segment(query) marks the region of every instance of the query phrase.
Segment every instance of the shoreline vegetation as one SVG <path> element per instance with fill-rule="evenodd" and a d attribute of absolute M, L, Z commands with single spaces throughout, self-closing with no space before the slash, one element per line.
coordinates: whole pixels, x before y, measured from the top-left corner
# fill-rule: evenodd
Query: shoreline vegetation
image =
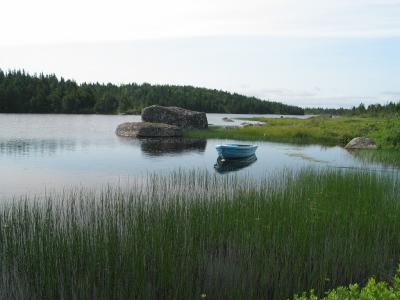
<path fill-rule="evenodd" d="M 143 108 L 155 104 L 163 106 L 178 106 L 187 109 L 209 113 L 265 114 L 294 115 L 302 115 L 359 116 L 380 117 L 387 116 L 398 117 L 400 113 L 400 102 L 388 102 L 384 104 L 373 104 L 366 106 L 362 103 L 351 108 L 303 108 L 293 105 L 289 105 L 279 102 L 266 100 L 224 91 L 191 86 L 139 84 L 133 83 L 116 85 L 111 83 L 83 83 L 79 84 L 73 80 L 68 80 L 54 75 L 36 74 L 32 75 L 22 70 L 14 70 L 4 71 L 0 68 L 0 113 L 43 113 L 66 114 L 139 114 Z"/>
<path fill-rule="evenodd" d="M 305 169 L 297 173 L 286 171 L 273 178 L 263 179 L 259 182 L 235 176 L 217 176 L 197 171 L 179 171 L 164 175 L 149 175 L 144 181 L 134 182 L 129 190 L 109 188 L 99 192 L 76 190 L 34 199 L 23 199 L 0 204 L 0 298 L 59 299 L 88 298 L 105 299 L 123 298 L 194 299 L 290 299 L 312 289 L 318 297 L 336 287 L 356 283 L 364 286 L 371 277 L 390 282 L 396 272 L 400 246 L 400 187 L 396 178 L 365 172 Z"/>
<path fill-rule="evenodd" d="M 373 104 L 366 106 L 362 103 L 358 106 L 354 106 L 351 108 L 346 109 L 344 108 L 305 108 L 305 114 L 318 115 L 343 116 L 356 116 L 379 117 L 400 117 L 400 102 L 390 102 L 390 101 L 385 104 Z"/>
<path fill-rule="evenodd" d="M 194 130 L 185 132 L 186 137 L 201 138 L 207 138 L 230 139 L 254 141 L 268 141 L 299 144 L 320 144 L 328 146 L 345 146 L 349 141 L 355 137 L 363 136 L 374 139 L 379 149 L 400 149 L 400 118 L 346 117 L 337 117 L 333 118 L 324 116 L 320 116 L 307 119 L 283 118 L 278 119 L 262 118 L 252 118 L 247 120 L 263 122 L 264 126 L 231 127 L 227 126 L 212 126 L 207 130 Z"/>
<path fill-rule="evenodd" d="M 15 71 L 3 72 L 0 68 L 0 113 L 46 113 L 79 114 L 140 114 L 141 110 L 148 106 L 157 104 L 163 106 L 177 106 L 192 110 L 210 113 L 243 113 L 299 115 L 304 115 L 304 109 L 296 106 L 286 105 L 278 102 L 266 101 L 256 98 L 218 90 L 188 86 L 139 84 L 133 83 L 120 85 L 96 83 L 85 83 L 79 84 L 71 80 L 59 79 L 54 75 L 31 75 L 22 71 Z"/>

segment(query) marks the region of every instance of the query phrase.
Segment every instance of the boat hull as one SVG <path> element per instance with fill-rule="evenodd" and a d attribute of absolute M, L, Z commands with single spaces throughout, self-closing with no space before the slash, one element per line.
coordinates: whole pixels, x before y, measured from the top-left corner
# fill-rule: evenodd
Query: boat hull
<path fill-rule="evenodd" d="M 225 145 L 219 145 L 216 147 L 217 153 L 218 151 L 219 156 L 227 159 L 242 158 L 249 157 L 254 155 L 257 148 L 257 146 L 253 145 L 247 145 L 231 144 L 227 144 Z"/>

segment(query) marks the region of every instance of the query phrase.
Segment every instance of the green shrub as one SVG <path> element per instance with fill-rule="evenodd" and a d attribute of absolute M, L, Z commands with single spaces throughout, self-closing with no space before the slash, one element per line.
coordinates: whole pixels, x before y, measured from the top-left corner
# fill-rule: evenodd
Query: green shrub
<path fill-rule="evenodd" d="M 391 285 L 386 282 L 377 282 L 375 278 L 370 278 L 365 286 L 361 287 L 357 284 L 352 284 L 347 287 L 339 287 L 336 289 L 329 291 L 325 296 L 320 298 L 315 295 L 314 290 L 309 293 L 305 293 L 300 296 L 295 296 L 294 300 L 359 300 L 387 300 L 391 299 L 395 300 L 400 299 L 400 274 L 399 269 L 397 273 L 394 277 Z"/>

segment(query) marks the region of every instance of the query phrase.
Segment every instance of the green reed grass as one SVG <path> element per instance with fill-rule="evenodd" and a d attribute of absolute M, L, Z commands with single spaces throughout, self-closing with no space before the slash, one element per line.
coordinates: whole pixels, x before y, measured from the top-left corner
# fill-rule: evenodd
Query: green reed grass
<path fill-rule="evenodd" d="M 353 156 L 362 161 L 366 163 L 377 163 L 389 168 L 399 168 L 400 166 L 400 151 L 391 149 L 393 150 L 378 150 L 374 151 L 366 150 L 360 150 L 352 151 Z"/>
<path fill-rule="evenodd" d="M 144 182 L 136 182 L 129 191 L 109 187 L 100 192 L 74 191 L 48 196 L 44 199 L 27 199 L 2 204 L 0 211 L 0 298 L 64 299 L 285 299 L 311 289 L 321 293 L 334 287 L 354 282 L 363 282 L 373 275 L 380 279 L 391 278 L 399 260 L 400 242 L 400 190 L 395 179 L 368 173 L 305 170 L 299 174 L 285 172 L 273 179 L 265 179 L 259 182 L 232 176 L 216 176 L 200 172 L 175 172 L 167 176 L 149 175 Z"/>

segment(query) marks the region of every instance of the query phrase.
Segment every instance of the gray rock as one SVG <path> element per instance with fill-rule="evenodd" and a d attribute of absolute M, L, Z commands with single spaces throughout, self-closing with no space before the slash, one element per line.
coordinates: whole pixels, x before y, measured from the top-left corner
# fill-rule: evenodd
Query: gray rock
<path fill-rule="evenodd" d="M 233 122 L 235 121 L 230 118 L 228 117 L 223 117 L 222 120 L 225 122 Z"/>
<path fill-rule="evenodd" d="M 198 112 L 185 109 L 177 107 L 166 107 L 155 105 L 148 107 L 144 108 L 142 112 L 142 120 L 145 122 L 164 123 L 177 126 L 184 129 L 204 129 L 208 128 L 208 123 L 206 115 L 204 112 Z"/>
<path fill-rule="evenodd" d="M 116 135 L 124 137 L 182 137 L 182 132 L 181 128 L 177 127 L 177 126 L 159 123 L 134 122 L 128 122 L 119 125 L 116 130 Z"/>
<path fill-rule="evenodd" d="M 243 127 L 261 126 L 265 126 L 266 124 L 267 123 L 259 122 L 242 122 L 241 125 Z"/>
<path fill-rule="evenodd" d="M 251 127 L 255 125 L 252 123 L 246 122 L 242 122 L 241 125 L 243 127 Z"/>
<path fill-rule="evenodd" d="M 377 146 L 374 140 L 366 137 L 357 137 L 353 139 L 345 146 L 345 149 L 376 149 L 377 147 Z"/>

